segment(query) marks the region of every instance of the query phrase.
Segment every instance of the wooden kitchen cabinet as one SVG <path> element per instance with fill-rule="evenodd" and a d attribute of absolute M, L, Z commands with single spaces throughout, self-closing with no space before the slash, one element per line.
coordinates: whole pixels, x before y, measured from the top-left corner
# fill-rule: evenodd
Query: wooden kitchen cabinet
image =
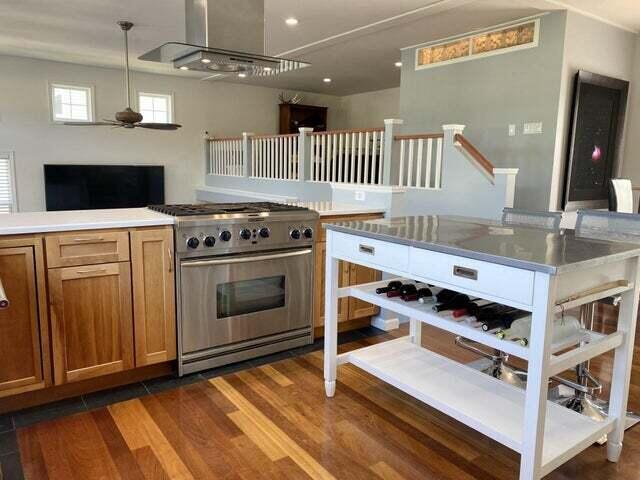
<path fill-rule="evenodd" d="M 176 359 L 175 284 L 173 268 L 173 232 L 170 227 L 166 228 L 131 230 L 131 250 L 135 351 L 135 365 L 142 366 Z"/>
<path fill-rule="evenodd" d="M 324 314 L 324 294 L 326 243 L 326 237 L 324 229 L 319 224 L 316 228 L 317 235 L 316 254 L 314 277 L 314 336 L 318 338 L 323 336 Z M 376 306 L 352 297 L 347 297 L 338 300 L 338 325 L 339 331 L 345 331 L 362 327 L 369 324 L 371 316 L 378 314 L 380 308 Z M 381 278 L 381 272 L 369 268 L 341 261 L 339 285 L 340 287 L 376 281 Z M 320 223 L 332 223 L 355 220 L 369 220 L 383 218 L 383 214 L 363 214 L 357 215 L 323 217 Z"/>
<path fill-rule="evenodd" d="M 112 231 L 83 231 L 60 234 L 50 234 L 46 236 L 47 264 L 48 268 L 86 265 L 129 261 L 129 236 L 127 230 L 114 230 Z"/>
<path fill-rule="evenodd" d="M 51 379 L 48 352 L 48 327 L 46 303 L 42 244 L 38 238 L 0 239 L 0 279 L 9 303 L 7 307 L 0 310 L 0 350 L 2 359 L 0 363 L 0 397 L 22 393 L 43 388 L 49 385 Z"/>
<path fill-rule="evenodd" d="M 55 384 L 61 384 L 82 380 L 126 370 L 132 368 L 134 364 L 132 307 L 131 300 L 131 271 L 129 262 L 119 262 L 96 265 L 88 265 L 52 269 L 48 270 L 53 354 L 54 374 Z"/>

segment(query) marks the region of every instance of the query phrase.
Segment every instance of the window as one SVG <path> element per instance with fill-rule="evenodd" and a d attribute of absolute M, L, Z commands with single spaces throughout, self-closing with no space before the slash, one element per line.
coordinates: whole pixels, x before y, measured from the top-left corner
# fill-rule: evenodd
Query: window
<path fill-rule="evenodd" d="M 138 92 L 138 105 L 139 111 L 143 116 L 143 122 L 164 123 L 173 123 L 173 96 L 170 94 L 158 94 Z"/>
<path fill-rule="evenodd" d="M 11 213 L 17 211 L 17 206 L 15 186 L 15 175 L 13 155 L 12 153 L 4 153 L 0 152 L 0 214 Z"/>
<path fill-rule="evenodd" d="M 55 84 L 51 84 L 52 115 L 53 121 L 59 122 L 70 121 L 90 122 L 94 121 L 93 108 L 93 89 L 89 87 L 67 85 Z"/>

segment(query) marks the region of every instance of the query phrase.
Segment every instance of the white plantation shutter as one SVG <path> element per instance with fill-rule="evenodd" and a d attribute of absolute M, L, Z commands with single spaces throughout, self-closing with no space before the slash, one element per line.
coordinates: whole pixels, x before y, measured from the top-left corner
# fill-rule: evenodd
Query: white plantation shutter
<path fill-rule="evenodd" d="M 15 184 L 15 180 L 13 154 L 0 152 L 0 214 L 12 213 L 17 211 Z"/>

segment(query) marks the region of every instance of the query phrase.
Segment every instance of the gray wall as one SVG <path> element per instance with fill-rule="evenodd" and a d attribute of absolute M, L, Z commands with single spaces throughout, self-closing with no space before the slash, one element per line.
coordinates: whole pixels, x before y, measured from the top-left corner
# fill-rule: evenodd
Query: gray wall
<path fill-rule="evenodd" d="M 633 185 L 640 186 L 640 142 L 637 140 L 640 139 L 640 36 L 636 36 L 635 43 L 635 51 L 630 89 L 628 101 L 628 110 L 626 136 L 626 143 L 622 168 L 621 176 L 632 180 Z"/>
<path fill-rule="evenodd" d="M 490 160 L 498 167 L 519 168 L 515 203 L 517 207 L 544 210 L 548 208 L 555 143 L 555 136 L 560 87 L 566 12 L 556 12 L 541 17 L 539 47 L 423 70 L 414 70 L 415 49 L 404 50 L 402 54 L 402 69 L 400 95 L 400 116 L 404 121 L 403 133 L 436 132 L 446 123 L 461 123 L 466 125 L 465 136 Z M 542 135 L 522 135 L 522 125 L 526 122 L 543 122 Z M 518 134 L 512 138 L 508 136 L 508 124 L 517 124 Z"/>
<path fill-rule="evenodd" d="M 123 74 L 120 70 L 6 56 L 0 56 L 0 151 L 15 151 L 18 199 L 20 211 L 44 210 L 43 163 L 155 164 L 165 165 L 167 202 L 189 202 L 195 200 L 195 187 L 204 184 L 204 164 L 202 134 L 207 129 L 212 135 L 227 136 L 249 131 L 256 133 L 273 133 L 277 131 L 279 90 L 174 76 L 133 73 L 134 90 L 163 93 L 174 92 L 176 122 L 183 124 L 183 128 L 175 132 L 115 129 L 107 127 L 70 127 L 51 123 L 47 84 L 54 82 L 90 84 L 95 87 L 96 119 L 112 118 L 115 112 L 124 108 Z M 329 106 L 329 127 L 334 128 L 345 124 L 339 118 L 341 97 L 304 93 L 305 103 Z"/>

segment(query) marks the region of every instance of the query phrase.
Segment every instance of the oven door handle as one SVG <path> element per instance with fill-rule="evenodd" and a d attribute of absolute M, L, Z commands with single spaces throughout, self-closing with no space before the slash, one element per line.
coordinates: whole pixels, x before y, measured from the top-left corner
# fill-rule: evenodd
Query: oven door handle
<path fill-rule="evenodd" d="M 200 261 L 188 261 L 181 264 L 182 267 L 194 267 L 215 265 L 243 263 L 257 261 L 271 260 L 291 257 L 305 255 L 312 253 L 312 249 L 304 249 L 304 250 L 266 255 L 242 257 L 231 258 Z"/>

